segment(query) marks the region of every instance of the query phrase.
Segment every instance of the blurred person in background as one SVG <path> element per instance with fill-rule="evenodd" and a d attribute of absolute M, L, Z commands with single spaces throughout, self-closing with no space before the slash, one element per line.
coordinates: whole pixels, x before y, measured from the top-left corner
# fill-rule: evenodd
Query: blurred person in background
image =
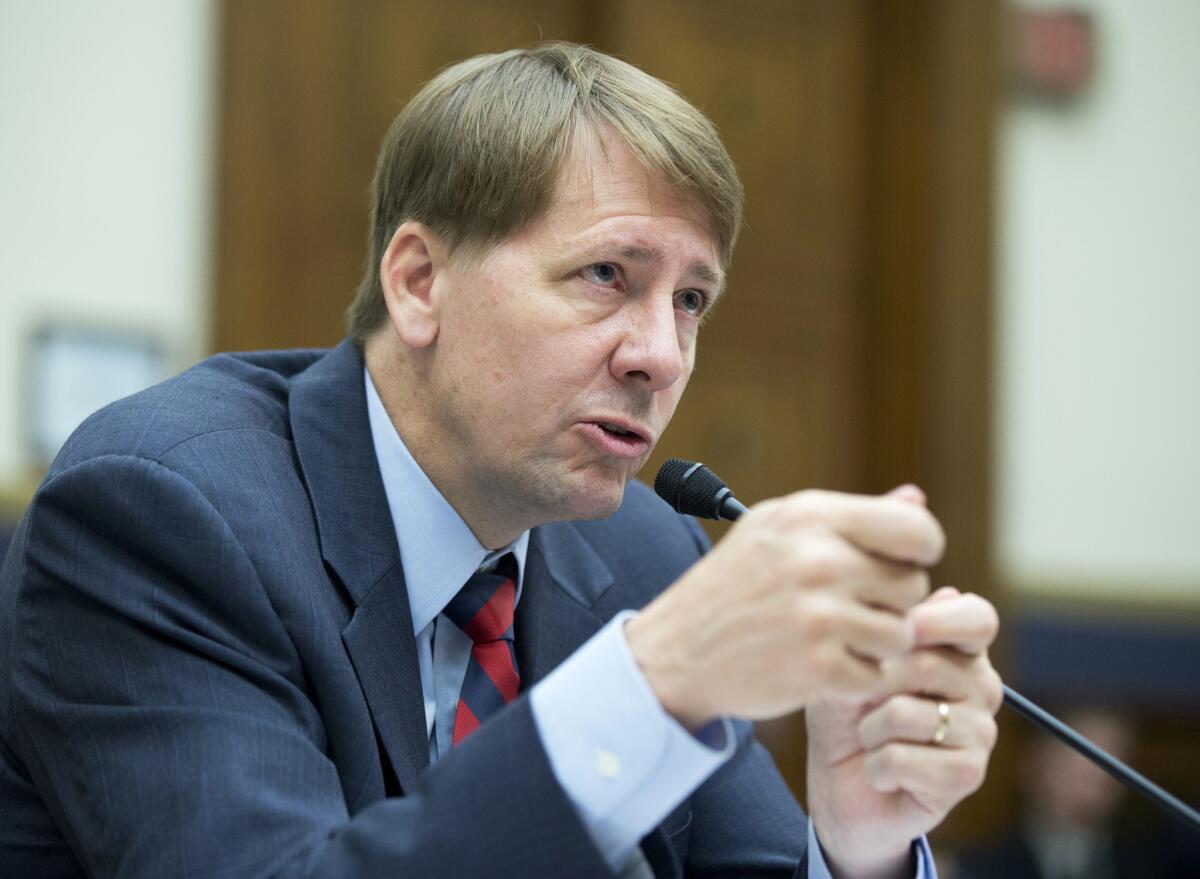
<path fill-rule="evenodd" d="M 1033 734 L 1020 765 L 1020 782 L 1023 795 L 1022 813 L 1017 829 L 992 846 L 962 853 L 956 879 L 1138 879 L 1142 877 L 1183 875 L 1171 871 L 1143 841 L 1122 831 L 1115 816 L 1127 789 L 1088 759 L 1041 731 Z M 1058 715 L 1067 723 L 1104 750 L 1123 761 L 1129 760 L 1136 738 L 1132 723 L 1116 711 L 1097 707 L 1077 707 Z"/>

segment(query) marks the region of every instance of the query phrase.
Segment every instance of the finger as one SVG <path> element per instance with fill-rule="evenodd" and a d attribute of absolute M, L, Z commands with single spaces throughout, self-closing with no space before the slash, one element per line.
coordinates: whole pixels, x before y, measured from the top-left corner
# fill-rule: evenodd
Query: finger
<path fill-rule="evenodd" d="M 918 648 L 908 654 L 884 660 L 882 664 L 884 691 L 891 694 L 903 693 L 920 696 L 936 695 L 947 700 L 970 704 L 982 708 L 994 716 L 1003 702 L 1003 683 L 986 654 L 968 655 L 953 648 Z"/>
<path fill-rule="evenodd" d="M 882 559 L 867 553 L 841 536 L 825 528 L 801 536 L 787 543 L 787 550 L 795 554 L 792 563 L 805 586 L 821 588 L 836 587 L 864 604 L 886 608 L 901 613 L 906 612 L 925 597 L 929 588 L 929 581 L 924 569 L 908 564 L 901 564 Z"/>
<path fill-rule="evenodd" d="M 927 603 L 932 603 L 945 600 L 949 598 L 957 597 L 962 594 L 958 589 L 952 586 L 947 585 L 940 587 L 926 598 Z"/>
<path fill-rule="evenodd" d="M 828 526 L 863 550 L 896 562 L 905 562 L 926 567 L 933 565 L 941 558 L 945 544 L 944 534 L 939 523 L 923 506 L 890 496 L 873 497 L 809 490 L 794 494 L 785 499 L 784 506 L 794 517 L 798 528 L 819 524 Z"/>
<path fill-rule="evenodd" d="M 875 692 L 880 685 L 881 674 L 878 662 L 856 655 L 845 645 L 831 642 L 825 649 L 826 660 L 822 664 L 823 672 L 821 676 L 824 686 L 815 697 L 822 699 L 845 697 L 858 697 Z"/>
<path fill-rule="evenodd" d="M 915 628 L 918 646 L 948 646 L 968 654 L 976 654 L 984 652 L 995 638 L 999 627 L 999 620 L 995 608 L 980 596 L 968 593 L 939 600 L 935 602 L 925 601 L 908 612 Z"/>
<path fill-rule="evenodd" d="M 826 676 L 827 688 L 823 696 L 860 696 L 875 692 L 880 684 L 880 665 L 874 659 L 858 656 L 850 647 L 842 645 L 832 671 Z"/>
<path fill-rule="evenodd" d="M 868 753 L 864 763 L 864 770 L 867 781 L 875 790 L 886 793 L 905 790 L 925 806 L 945 810 L 979 787 L 984 780 L 988 752 L 980 747 L 953 748 L 893 742 Z"/>
<path fill-rule="evenodd" d="M 897 498 L 907 502 L 919 504 L 923 506 L 927 505 L 927 498 L 924 492 L 916 485 L 909 483 L 897 487 L 888 492 L 886 496 Z"/>
<path fill-rule="evenodd" d="M 841 621 L 844 643 L 858 656 L 878 661 L 892 657 L 899 657 L 910 653 L 913 648 L 914 638 L 908 619 L 901 615 L 871 608 L 855 603 L 850 603 L 844 608 Z"/>
<path fill-rule="evenodd" d="M 865 604 L 901 613 L 908 611 L 926 598 L 930 587 L 929 576 L 925 570 L 908 565 L 900 565 L 869 557 L 862 570 L 849 588 L 854 597 Z"/>
<path fill-rule="evenodd" d="M 904 742 L 916 744 L 932 744 L 936 733 L 942 722 L 939 712 L 939 700 L 897 694 L 863 717 L 858 726 L 859 740 L 865 750 L 873 751 L 890 742 Z M 947 701 L 949 710 L 945 734 L 939 746 L 953 748 L 957 747 L 980 746 L 990 750 L 996 738 L 996 725 L 991 713 L 971 705 Z"/>
<path fill-rule="evenodd" d="M 978 705 L 987 705 L 992 669 L 985 655 L 967 655 L 953 648 L 917 648 L 909 653 L 886 660 L 883 667 L 884 677 L 889 692 L 922 695 L 936 694 L 942 698 L 955 701 L 969 701 Z"/>

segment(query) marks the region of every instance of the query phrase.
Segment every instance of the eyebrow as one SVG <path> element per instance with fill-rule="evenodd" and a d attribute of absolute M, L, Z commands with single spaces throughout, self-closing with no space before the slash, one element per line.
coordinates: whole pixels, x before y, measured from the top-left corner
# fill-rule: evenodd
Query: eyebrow
<path fill-rule="evenodd" d="M 664 257 L 663 252 L 657 249 L 635 245 L 624 245 L 617 251 L 622 258 L 631 262 L 644 263 L 650 263 L 661 262 Z M 700 261 L 695 261 L 688 266 L 686 273 L 715 288 L 715 292 L 720 293 L 724 285 L 724 276 L 708 264 Z"/>

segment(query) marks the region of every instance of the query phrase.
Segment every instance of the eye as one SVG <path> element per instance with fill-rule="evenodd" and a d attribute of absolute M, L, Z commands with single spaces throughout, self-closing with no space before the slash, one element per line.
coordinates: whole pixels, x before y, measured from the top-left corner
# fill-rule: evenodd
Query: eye
<path fill-rule="evenodd" d="M 582 274 L 585 279 L 604 286 L 608 286 L 614 284 L 618 279 L 618 274 L 617 267 L 612 263 L 602 262 L 589 265 L 582 270 Z"/>
<path fill-rule="evenodd" d="M 701 291 L 693 289 L 688 289 L 678 293 L 678 301 L 683 310 L 688 314 L 694 316 L 699 316 L 704 312 L 708 304 L 708 299 Z"/>

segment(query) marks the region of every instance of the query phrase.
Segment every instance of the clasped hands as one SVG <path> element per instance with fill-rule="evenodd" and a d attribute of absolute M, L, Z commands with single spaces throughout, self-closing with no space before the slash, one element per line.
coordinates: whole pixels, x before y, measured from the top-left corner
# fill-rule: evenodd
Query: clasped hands
<path fill-rule="evenodd" d="M 1003 691 L 986 653 L 998 630 L 997 612 L 985 599 L 946 586 L 931 594 L 927 569 L 941 559 L 946 538 L 918 488 L 906 485 L 878 498 L 808 490 L 755 505 L 706 556 L 626 626 L 626 635 L 634 656 L 665 709 L 691 729 L 725 713 L 757 720 L 777 717 L 805 708 L 809 732 L 808 810 L 834 872 L 850 875 L 887 875 L 906 860 L 911 840 L 937 826 L 954 805 L 981 785 L 996 736 L 995 716 Z"/>

